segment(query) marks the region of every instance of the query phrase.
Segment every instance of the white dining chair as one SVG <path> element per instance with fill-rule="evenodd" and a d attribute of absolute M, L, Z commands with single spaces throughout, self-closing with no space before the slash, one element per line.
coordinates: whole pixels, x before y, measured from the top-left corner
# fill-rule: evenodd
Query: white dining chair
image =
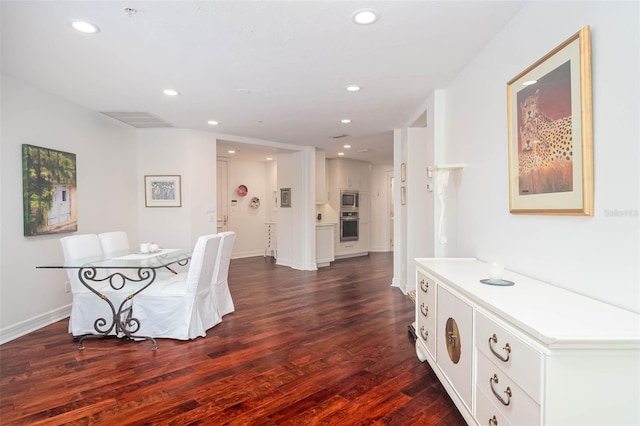
<path fill-rule="evenodd" d="M 229 231 L 218 233 L 221 239 L 212 280 L 211 284 L 214 290 L 218 304 L 220 315 L 223 316 L 234 311 L 235 309 L 229 288 L 228 280 L 228 276 L 231 257 L 236 236 L 235 232 Z"/>
<path fill-rule="evenodd" d="M 136 334 L 158 338 L 169 338 L 183 340 L 206 336 L 206 331 L 222 321 L 215 299 L 215 295 L 210 285 L 221 237 L 217 235 L 206 235 L 198 238 L 194 248 L 187 272 L 181 273 L 167 279 L 154 282 L 151 286 L 136 296 L 133 300 L 133 315 L 140 323 L 140 331 Z"/>
<path fill-rule="evenodd" d="M 107 303 L 83 285 L 78 276 L 79 269 L 66 269 L 73 298 L 69 323 L 69 332 L 76 337 L 87 334 L 99 334 L 94 327 L 95 321 L 99 318 L 103 318 L 110 324 L 113 318 L 113 313 Z M 64 237 L 60 239 L 63 253 L 66 264 L 76 263 L 81 264 L 84 259 L 88 260 L 102 257 L 103 253 L 98 237 L 94 234 L 84 234 Z M 91 282 L 90 285 L 97 291 L 112 294 L 108 282 L 103 282 Z"/>
<path fill-rule="evenodd" d="M 120 254 L 129 253 L 131 250 L 127 233 L 123 231 L 112 231 L 99 234 L 98 235 L 102 249 L 105 255 Z M 168 266 L 162 269 L 156 269 L 156 280 L 166 279 L 178 273 Z M 109 273 L 118 272 L 131 277 L 135 280 L 140 279 L 136 276 L 137 271 L 133 270 L 111 270 Z M 133 281 L 127 284 L 133 289 L 136 288 L 135 281 Z"/>
<path fill-rule="evenodd" d="M 127 233 L 123 231 L 114 231 L 112 232 L 107 232 L 98 234 L 98 236 L 103 252 L 107 255 L 114 253 L 123 252 L 128 252 L 130 248 L 128 237 Z"/>

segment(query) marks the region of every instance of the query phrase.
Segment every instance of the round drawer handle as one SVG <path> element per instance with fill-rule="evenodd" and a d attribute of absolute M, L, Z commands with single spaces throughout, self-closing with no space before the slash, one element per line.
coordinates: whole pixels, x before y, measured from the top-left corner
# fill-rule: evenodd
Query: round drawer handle
<path fill-rule="evenodd" d="M 427 341 L 428 339 L 428 330 L 425 330 L 425 328 L 423 325 L 420 329 L 420 333 L 423 339 L 423 340 Z"/>
<path fill-rule="evenodd" d="M 495 415 L 493 417 L 489 419 L 489 423 L 488 421 L 489 426 L 496 426 L 498 425 L 498 421 Z"/>
<path fill-rule="evenodd" d="M 506 401 L 496 392 L 493 386 L 494 383 L 498 384 L 499 380 L 497 374 L 494 374 L 494 376 L 490 378 L 490 386 L 492 391 L 494 395 L 503 405 L 508 406 L 510 405 L 510 400 L 512 396 L 512 392 L 510 388 L 511 387 L 507 387 L 504 393 L 506 393 L 508 397 Z"/>
<path fill-rule="evenodd" d="M 495 351 L 492 345 L 492 341 L 495 345 L 498 341 L 496 334 L 493 334 L 493 336 L 489 338 L 488 343 L 489 341 L 489 346 L 492 353 L 499 359 L 504 362 L 508 362 L 510 358 L 510 356 L 511 348 L 509 343 L 505 343 L 507 344 L 502 348 L 507 352 L 507 354 L 506 358 L 501 355 Z"/>
<path fill-rule="evenodd" d="M 428 317 L 428 313 L 429 309 L 428 306 L 425 306 L 424 301 L 420 306 L 420 312 L 421 312 L 423 316 Z"/>
<path fill-rule="evenodd" d="M 423 279 L 421 280 L 420 281 L 420 286 L 423 292 L 427 293 L 428 291 L 429 285 L 427 281 L 426 283 L 424 279 Z"/>

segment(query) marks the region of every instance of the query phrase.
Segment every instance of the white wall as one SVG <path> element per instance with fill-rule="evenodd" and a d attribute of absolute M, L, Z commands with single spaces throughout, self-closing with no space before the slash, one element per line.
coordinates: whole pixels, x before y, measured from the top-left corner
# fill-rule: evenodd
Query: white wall
<path fill-rule="evenodd" d="M 393 165 L 373 165 L 371 175 L 371 195 L 370 218 L 370 252 L 386 252 L 391 250 L 390 243 L 391 232 L 390 221 L 391 197 L 389 180 L 393 175 Z"/>
<path fill-rule="evenodd" d="M 497 260 L 506 264 L 507 268 L 640 313 L 639 238 L 639 122 L 640 32 L 639 28 L 640 4 L 636 2 L 580 2 L 579 8 L 575 2 L 530 2 L 452 82 L 446 93 L 446 162 L 466 162 L 458 192 L 458 247 L 447 252 L 447 256 L 472 256 L 489 261 Z M 592 37 L 594 170 L 595 174 L 595 213 L 594 217 L 526 215 L 509 214 L 507 149 L 506 82 L 528 67 L 586 25 L 590 25 Z M 618 217 L 607 215 L 608 210 L 632 210 L 637 214 Z"/>
<path fill-rule="evenodd" d="M 265 164 L 265 199 L 263 203 L 265 210 L 265 221 L 277 222 L 277 213 L 276 196 L 279 199 L 277 184 L 277 161 L 271 161 Z"/>
<path fill-rule="evenodd" d="M 235 258 L 264 255 L 264 242 L 266 215 L 267 211 L 273 206 L 273 201 L 267 195 L 267 163 L 255 161 L 241 161 L 232 158 L 229 162 L 229 185 L 228 192 L 230 196 L 229 218 L 228 229 L 237 233 L 234 245 L 233 256 Z M 242 184 L 249 188 L 246 196 L 242 197 L 237 194 L 237 187 Z M 259 209 L 250 208 L 250 201 L 252 197 L 258 197 L 261 201 Z"/>
<path fill-rule="evenodd" d="M 283 265 L 302 270 L 317 270 L 315 260 L 315 182 L 312 178 L 315 173 L 315 147 L 305 147 L 302 151 L 290 154 L 278 154 L 277 159 L 277 168 L 278 205 L 280 202 L 280 188 L 291 188 L 291 208 L 278 207 L 277 218 L 277 247 L 278 251 L 277 264 Z"/>
<path fill-rule="evenodd" d="M 408 129 L 394 129 L 394 237 L 394 273 L 392 285 L 400 288 L 403 292 L 407 292 L 407 283 L 411 283 L 415 281 L 415 276 L 408 275 L 406 267 L 407 263 L 407 248 L 409 244 L 408 238 L 407 219 L 407 210 L 410 206 L 401 204 L 401 199 L 400 194 L 402 185 L 401 178 L 401 163 L 407 162 L 407 135 Z M 410 238 L 421 238 L 419 234 L 414 234 Z"/>
<path fill-rule="evenodd" d="M 135 237 L 137 214 L 137 188 L 132 183 L 137 179 L 136 164 L 136 130 L 100 114 L 69 103 L 8 76 L 2 75 L 2 123 L 1 136 L 2 210 L 1 237 L 0 326 L 3 342 L 69 315 L 71 295 L 64 292 L 64 283 L 67 279 L 65 271 L 36 269 L 36 266 L 61 262 L 63 258 L 59 239 L 69 233 L 29 237 L 23 237 L 21 144 L 30 144 L 75 153 L 77 162 L 78 209 L 78 234 L 122 230 Z"/>
<path fill-rule="evenodd" d="M 216 136 L 210 133 L 181 129 L 146 129 L 139 131 L 138 154 L 138 195 L 140 200 L 138 204 L 138 233 L 140 241 L 153 241 L 163 247 L 191 247 L 200 235 L 216 233 Z M 178 208 L 159 208 L 145 207 L 144 200 L 144 175 L 181 175 L 182 206 Z"/>
<path fill-rule="evenodd" d="M 421 238 L 407 238 L 407 259 L 406 263 L 407 273 L 407 290 L 415 289 L 415 280 L 408 277 L 414 277 L 416 272 L 415 258 L 434 256 L 434 232 L 433 228 L 434 206 L 434 193 L 427 191 L 425 178 L 427 166 L 432 165 L 433 139 L 431 128 L 427 127 L 407 129 L 407 145 L 406 182 L 397 181 L 399 185 L 406 186 L 406 216 L 408 235 L 419 235 Z"/>

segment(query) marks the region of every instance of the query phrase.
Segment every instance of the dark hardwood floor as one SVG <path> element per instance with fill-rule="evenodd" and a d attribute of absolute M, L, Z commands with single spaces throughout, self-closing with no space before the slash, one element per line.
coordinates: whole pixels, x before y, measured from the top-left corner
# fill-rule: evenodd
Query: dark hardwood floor
<path fill-rule="evenodd" d="M 312 425 L 464 425 L 464 421 L 427 364 L 419 362 L 407 326 L 413 321 L 414 305 L 399 289 L 390 287 L 392 275 L 392 253 L 376 253 L 369 256 L 337 261 L 318 271 L 299 271 L 276 265 L 260 257 L 232 260 L 229 280 L 236 311 L 224 317 L 223 322 L 208 331 L 207 337 L 189 341 L 158 339 L 158 351 L 152 351 L 149 341 L 135 342 L 118 339 L 87 340 L 83 351 L 78 350 L 67 330 L 68 319 L 58 322 L 1 346 L 0 421 L 2 425 L 64 424 L 69 425 L 103 424 Z"/>

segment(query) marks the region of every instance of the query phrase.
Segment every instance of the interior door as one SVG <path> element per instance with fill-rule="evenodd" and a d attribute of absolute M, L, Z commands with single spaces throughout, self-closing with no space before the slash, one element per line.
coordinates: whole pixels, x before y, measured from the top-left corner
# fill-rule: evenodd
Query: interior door
<path fill-rule="evenodd" d="M 219 158 L 217 161 L 217 203 L 217 232 L 223 232 L 228 230 L 227 223 L 228 225 L 228 207 L 229 203 L 228 196 L 228 161 Z"/>

